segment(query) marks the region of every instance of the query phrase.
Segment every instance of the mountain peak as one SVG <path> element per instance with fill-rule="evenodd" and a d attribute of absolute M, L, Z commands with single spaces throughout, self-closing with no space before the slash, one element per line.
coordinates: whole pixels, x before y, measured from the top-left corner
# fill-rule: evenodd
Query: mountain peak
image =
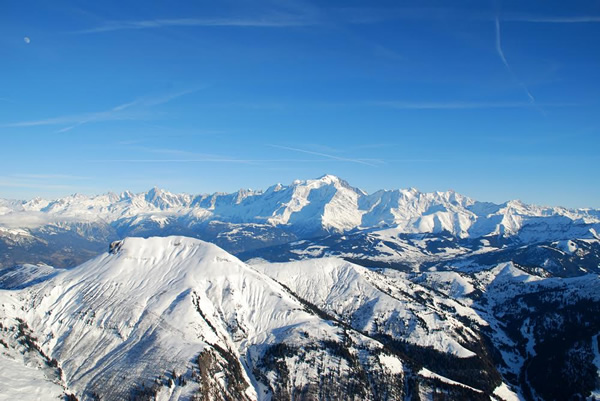
<path fill-rule="evenodd" d="M 127 253 L 130 258 L 132 253 L 142 255 L 146 258 L 151 257 L 156 260 L 174 253 L 181 254 L 183 249 L 205 248 L 224 255 L 229 256 L 226 252 L 222 250 L 215 245 L 198 239 L 181 236 L 169 236 L 165 237 L 151 237 L 147 238 L 135 237 L 128 237 L 122 240 L 112 242 L 109 247 L 109 253 L 116 254 L 123 253 Z"/>
<path fill-rule="evenodd" d="M 277 184 L 270 186 L 265 192 L 265 194 L 269 194 L 271 193 L 278 192 L 283 189 L 283 185 L 281 183 L 277 183 Z"/>
<path fill-rule="evenodd" d="M 147 191 L 147 195 L 150 196 L 155 196 L 164 192 L 166 192 L 157 186 L 153 186 L 150 190 Z"/>
<path fill-rule="evenodd" d="M 293 186 L 318 185 L 318 186 L 323 185 L 334 185 L 339 184 L 350 187 L 348 183 L 345 181 L 334 175 L 330 174 L 326 174 L 314 179 L 300 180 L 298 179 L 294 180 L 291 185 Z"/>
<path fill-rule="evenodd" d="M 174 194 L 165 190 L 159 188 L 155 186 L 151 189 L 144 195 L 144 199 L 149 203 L 157 207 L 162 210 L 174 207 L 178 207 L 182 206 L 187 203 L 188 198 L 190 198 L 189 195 L 181 194 Z"/>
<path fill-rule="evenodd" d="M 131 191 L 127 190 L 126 190 L 119 195 L 120 199 L 126 200 L 127 199 L 131 199 L 135 196 L 134 195 Z"/>
<path fill-rule="evenodd" d="M 332 174 L 325 174 L 321 176 L 316 179 L 318 180 L 331 183 L 336 182 L 338 182 L 343 181 L 340 178 Z"/>

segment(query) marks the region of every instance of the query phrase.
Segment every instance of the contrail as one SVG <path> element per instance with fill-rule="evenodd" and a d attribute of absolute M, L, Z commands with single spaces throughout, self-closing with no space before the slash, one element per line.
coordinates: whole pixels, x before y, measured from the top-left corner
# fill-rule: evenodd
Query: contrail
<path fill-rule="evenodd" d="M 495 20 L 496 36 L 496 50 L 502 62 L 509 73 L 516 82 L 522 87 L 529 99 L 530 104 L 537 108 L 541 112 L 545 115 L 545 112 L 536 104 L 536 100 L 535 98 L 524 83 L 518 79 L 516 75 L 513 71 L 508 62 L 506 58 L 502 48 L 501 37 L 500 22 L 497 16 Z"/>
<path fill-rule="evenodd" d="M 376 167 L 376 165 L 365 161 L 364 159 L 360 159 L 346 158 L 328 154 L 317 152 L 296 148 L 271 144 L 267 146 L 292 151 L 319 156 L 327 158 L 334 160 L 349 162 L 367 165 L 369 166 Z"/>
<path fill-rule="evenodd" d="M 502 61 L 505 66 L 511 73 L 512 75 L 512 71 L 507 61 L 502 48 L 501 43 L 501 38 L 500 23 L 498 18 L 495 19 L 496 35 L 496 49 Z"/>

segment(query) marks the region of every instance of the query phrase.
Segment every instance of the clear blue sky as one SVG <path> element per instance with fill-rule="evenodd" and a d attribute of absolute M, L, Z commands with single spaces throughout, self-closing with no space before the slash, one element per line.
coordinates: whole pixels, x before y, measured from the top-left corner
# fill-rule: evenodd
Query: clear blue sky
<path fill-rule="evenodd" d="M 414 187 L 424 191 L 452 189 L 477 199 L 499 202 L 515 198 L 532 203 L 578 207 L 600 207 L 600 3 L 596 1 L 388 1 L 278 1 L 264 2 L 234 1 L 202 2 L 52 1 L 5 0 L 0 5 L 0 198 L 55 197 L 77 192 L 90 194 L 124 190 L 143 191 L 155 185 L 174 192 L 235 191 L 241 187 L 264 188 L 275 183 L 335 174 L 365 190 Z"/>

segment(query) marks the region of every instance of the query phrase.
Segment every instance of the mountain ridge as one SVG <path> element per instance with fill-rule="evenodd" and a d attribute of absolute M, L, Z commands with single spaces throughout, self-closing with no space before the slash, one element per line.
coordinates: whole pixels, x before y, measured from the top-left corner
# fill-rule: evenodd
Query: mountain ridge
<path fill-rule="evenodd" d="M 155 187 L 147 191 L 136 194 L 126 191 L 118 195 L 111 192 L 101 195 L 88 196 L 77 194 L 53 200 L 37 198 L 27 201 L 0 200 L 0 224 L 9 227 L 19 225 L 9 218 L 16 214 L 29 215 L 31 221 L 25 221 L 24 226 L 34 227 L 43 224 L 45 216 L 50 221 L 114 221 L 143 214 L 160 214 L 184 216 L 198 220 L 217 220 L 233 223 L 256 223 L 272 225 L 297 225 L 308 231 L 323 231 L 341 232 L 353 229 L 400 226 L 407 232 L 434 232 L 447 231 L 460 237 L 515 233 L 521 226 L 520 217 L 539 217 L 564 216 L 571 220 L 586 223 L 600 223 L 600 209 L 581 208 L 577 209 L 529 205 L 517 200 L 508 201 L 500 204 L 478 201 L 453 191 L 421 192 L 415 189 L 379 190 L 370 194 L 351 186 L 345 181 L 333 175 L 325 175 L 317 179 L 309 180 L 296 180 L 288 186 L 276 184 L 263 191 L 243 189 L 233 193 L 220 193 L 194 195 L 183 193 L 177 194 Z M 488 227 L 477 222 L 482 219 L 493 220 L 497 227 Z"/>
<path fill-rule="evenodd" d="M 540 205 L 532 203 L 526 203 L 517 198 L 498 203 L 487 201 L 477 201 L 452 189 L 441 191 L 424 192 L 414 187 L 406 188 L 379 189 L 369 193 L 359 188 L 351 186 L 348 181 L 332 174 L 325 174 L 317 178 L 303 180 L 297 179 L 287 186 L 277 182 L 266 189 L 260 189 L 242 188 L 234 192 L 217 191 L 212 193 L 203 193 L 193 194 L 185 192 L 177 193 L 155 186 L 146 191 L 135 193 L 129 190 L 118 193 L 110 191 L 100 194 L 88 195 L 77 193 L 56 198 L 45 198 L 38 196 L 28 199 L 0 198 L 2 202 L 15 205 L 21 204 L 27 210 L 35 210 L 46 209 L 50 204 L 63 203 L 68 199 L 96 199 L 107 198 L 112 202 L 116 202 L 130 199 L 141 196 L 150 203 L 158 207 L 155 203 L 165 198 L 179 198 L 177 202 L 186 204 L 199 202 L 199 200 L 226 195 L 230 196 L 237 195 L 242 197 L 266 194 L 280 191 L 281 189 L 316 182 L 322 182 L 328 184 L 338 183 L 343 186 L 365 196 L 373 196 L 377 194 L 395 193 L 410 194 L 435 195 L 448 198 L 453 196 L 484 205 L 503 206 L 516 205 L 535 206 L 545 209 L 558 209 L 575 212 L 583 212 L 587 211 L 600 215 L 600 208 L 585 207 L 571 208 L 558 205 Z"/>

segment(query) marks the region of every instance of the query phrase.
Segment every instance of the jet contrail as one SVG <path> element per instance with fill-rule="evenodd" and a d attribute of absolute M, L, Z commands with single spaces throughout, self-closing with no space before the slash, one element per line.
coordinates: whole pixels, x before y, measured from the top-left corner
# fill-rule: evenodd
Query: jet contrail
<path fill-rule="evenodd" d="M 529 99 L 529 102 L 544 114 L 546 113 L 536 104 L 536 100 L 529 90 L 525 84 L 518 79 L 516 75 L 513 71 L 508 62 L 503 51 L 501 41 L 501 37 L 500 22 L 497 16 L 495 20 L 496 36 L 496 50 L 502 62 L 507 70 L 515 81 L 522 87 Z"/>

